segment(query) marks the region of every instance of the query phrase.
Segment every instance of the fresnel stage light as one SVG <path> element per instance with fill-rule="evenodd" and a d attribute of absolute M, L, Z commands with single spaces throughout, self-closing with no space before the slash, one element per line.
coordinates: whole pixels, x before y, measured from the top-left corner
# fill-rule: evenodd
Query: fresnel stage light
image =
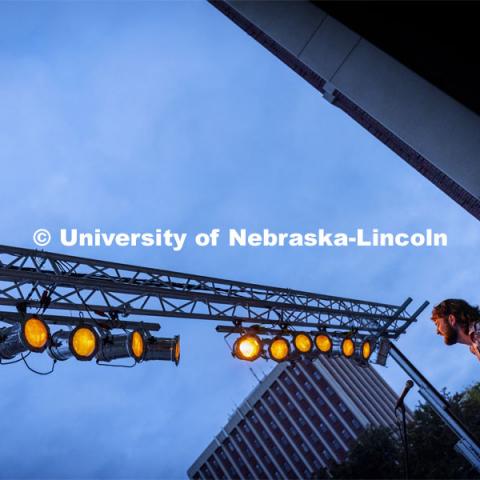
<path fill-rule="evenodd" d="M 352 357 L 354 355 L 355 351 L 355 344 L 351 337 L 345 337 L 341 344 L 341 351 L 344 356 L 348 358 Z"/>
<path fill-rule="evenodd" d="M 299 333 L 294 336 L 294 340 L 293 341 L 296 351 L 302 354 L 305 354 L 311 352 L 313 345 L 312 339 L 311 338 L 308 334 L 304 333 Z"/>
<path fill-rule="evenodd" d="M 143 358 L 144 361 L 155 360 L 161 360 L 172 361 L 178 366 L 180 359 L 180 336 L 178 335 L 172 338 L 159 338 L 151 336 L 146 338 L 145 345 L 145 352 Z"/>
<path fill-rule="evenodd" d="M 270 358 L 277 362 L 281 362 L 285 360 L 289 357 L 290 351 L 290 344 L 284 337 L 278 336 L 271 340 L 271 342 L 268 349 Z"/>
<path fill-rule="evenodd" d="M 88 361 L 94 358 L 99 348 L 99 344 L 100 340 L 97 332 L 93 327 L 86 325 L 80 325 L 70 331 L 60 330 L 53 334 L 51 340 L 51 344 L 48 351 L 51 357 L 56 360 L 63 361 L 68 359 L 73 356 L 78 360 L 83 361 Z"/>
<path fill-rule="evenodd" d="M 21 353 L 28 351 L 35 352 L 43 352 L 47 346 L 50 336 L 49 326 L 42 320 L 36 316 L 32 316 L 12 326 L 0 330 L 0 358 L 10 359 Z"/>
<path fill-rule="evenodd" d="M 238 358 L 242 360 L 253 361 L 259 358 L 263 351 L 263 343 L 261 339 L 256 335 L 251 333 L 246 333 L 238 338 L 235 342 L 233 348 L 233 355 Z"/>
<path fill-rule="evenodd" d="M 327 353 L 331 352 L 333 345 L 332 338 L 331 340 L 330 336 L 325 333 L 320 333 L 315 336 L 315 344 L 319 352 L 323 353 Z"/>
<path fill-rule="evenodd" d="M 96 360 L 108 362 L 116 359 L 132 357 L 136 362 L 140 362 L 144 359 L 145 351 L 145 340 L 144 335 L 140 330 L 135 330 L 127 334 L 114 335 L 109 332 L 102 336 Z"/>

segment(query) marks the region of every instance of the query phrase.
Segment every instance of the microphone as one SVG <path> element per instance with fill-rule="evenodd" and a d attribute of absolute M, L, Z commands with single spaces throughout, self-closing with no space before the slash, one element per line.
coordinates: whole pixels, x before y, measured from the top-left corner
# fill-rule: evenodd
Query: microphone
<path fill-rule="evenodd" d="M 406 382 L 404 390 L 398 399 L 395 406 L 395 411 L 402 406 L 403 406 L 403 402 L 410 389 L 414 386 L 414 382 L 410 379 Z"/>

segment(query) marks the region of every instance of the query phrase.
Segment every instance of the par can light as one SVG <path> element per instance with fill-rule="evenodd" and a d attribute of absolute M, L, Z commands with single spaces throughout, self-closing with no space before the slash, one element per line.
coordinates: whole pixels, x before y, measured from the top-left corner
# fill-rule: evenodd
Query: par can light
<path fill-rule="evenodd" d="M 26 320 L 7 328 L 0 330 L 0 358 L 10 359 L 14 357 L 18 354 L 27 351 L 36 352 L 40 353 L 44 351 L 50 338 L 50 333 L 48 325 L 42 320 L 36 316 L 32 316 Z"/>
<path fill-rule="evenodd" d="M 174 338 L 159 338 L 151 336 L 146 339 L 145 344 L 145 351 L 143 360 L 147 361 L 152 360 L 161 360 L 172 361 L 178 366 L 180 359 L 180 336 L 176 335 Z"/>
<path fill-rule="evenodd" d="M 97 353 L 100 343 L 98 334 L 94 328 L 86 325 L 81 325 L 70 331 L 65 331 L 61 330 L 53 334 L 50 348 L 49 349 L 49 355 L 56 360 L 63 361 L 68 359 L 73 356 L 78 360 L 83 361 L 90 361 Z"/>
<path fill-rule="evenodd" d="M 238 338 L 235 342 L 233 348 L 233 353 L 235 357 L 242 360 L 253 361 L 257 359 L 261 356 L 263 349 L 263 344 L 261 340 L 257 335 L 253 334 L 247 333 Z"/>
<path fill-rule="evenodd" d="M 325 333 L 320 333 L 315 336 L 315 344 L 317 349 L 322 353 L 327 353 L 331 352 L 333 345 L 333 343 L 330 337 Z"/>
<path fill-rule="evenodd" d="M 312 349 L 313 345 L 312 340 L 310 336 L 304 333 L 299 333 L 295 335 L 294 340 L 293 342 L 296 350 L 301 353 L 309 353 Z"/>
<path fill-rule="evenodd" d="M 355 345 L 353 341 L 350 337 L 346 337 L 342 342 L 341 347 L 341 351 L 344 356 L 348 358 L 352 357 L 354 355 L 355 351 Z"/>
<path fill-rule="evenodd" d="M 287 359 L 290 353 L 290 344 L 285 338 L 281 337 L 275 337 L 271 342 L 268 349 L 270 358 L 277 362 L 281 362 Z"/>
<path fill-rule="evenodd" d="M 115 335 L 108 333 L 101 338 L 97 355 L 96 354 L 97 360 L 108 362 L 116 359 L 132 357 L 137 362 L 142 361 L 145 353 L 145 344 L 143 335 L 140 331 L 136 330 L 128 334 Z"/>

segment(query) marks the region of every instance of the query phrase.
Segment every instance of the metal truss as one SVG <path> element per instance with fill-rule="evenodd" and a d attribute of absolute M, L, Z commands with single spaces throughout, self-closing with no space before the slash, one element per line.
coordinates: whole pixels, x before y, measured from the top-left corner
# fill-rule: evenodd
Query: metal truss
<path fill-rule="evenodd" d="M 74 312 L 92 322 L 102 317 L 114 325 L 120 325 L 120 319 L 131 316 L 193 318 L 201 320 L 228 321 L 237 327 L 257 325 L 274 328 L 305 330 L 327 330 L 331 332 L 355 332 L 361 335 L 394 339 L 404 332 L 426 306 L 426 301 L 413 315 L 408 315 L 406 308 L 413 301 L 409 298 L 400 306 L 330 296 L 294 290 L 123 264 L 9 246 L 0 246 L 0 305 L 23 312 L 35 309 L 41 311 L 47 309 L 61 311 L 61 315 L 45 316 L 47 322 L 67 325 L 79 320 L 68 316 Z M 1 320 L 11 323 L 15 321 L 11 311 L 0 312 Z M 145 328 L 158 329 L 158 324 L 144 324 Z"/>

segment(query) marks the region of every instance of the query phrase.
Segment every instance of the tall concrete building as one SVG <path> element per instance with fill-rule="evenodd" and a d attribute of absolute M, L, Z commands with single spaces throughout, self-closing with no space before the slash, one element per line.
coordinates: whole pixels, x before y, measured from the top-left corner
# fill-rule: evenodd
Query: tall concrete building
<path fill-rule="evenodd" d="M 480 147 L 480 102 L 478 92 L 479 69 L 478 42 L 478 16 L 475 11 L 476 2 L 403 2 L 275 0 L 267 1 L 225 0 L 208 0 L 221 12 L 323 94 L 325 99 L 342 110 L 480 221 L 480 163 L 477 158 Z"/>
<path fill-rule="evenodd" d="M 190 479 L 275 479 L 310 478 L 322 468 L 327 468 L 334 462 L 342 462 L 355 439 L 368 426 L 393 426 L 395 422 L 394 411 L 397 396 L 381 377 L 370 365 L 362 366 L 351 360 L 323 356 L 313 361 L 303 360 L 293 365 L 287 362 L 278 365 L 261 381 L 230 418 L 227 424 L 187 471 Z"/>

